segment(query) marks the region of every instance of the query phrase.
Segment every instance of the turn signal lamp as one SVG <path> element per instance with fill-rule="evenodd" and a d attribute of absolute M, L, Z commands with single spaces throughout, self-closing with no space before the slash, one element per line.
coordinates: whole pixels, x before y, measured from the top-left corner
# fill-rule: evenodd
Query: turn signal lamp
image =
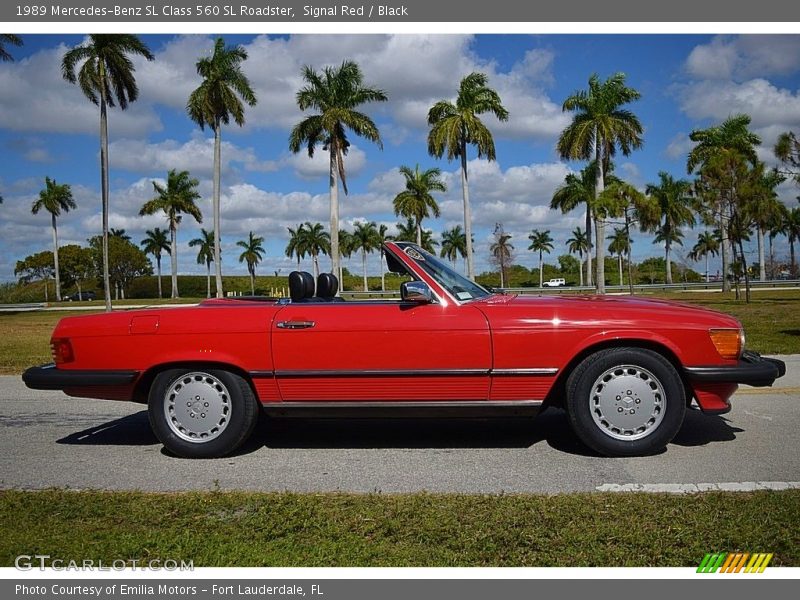
<path fill-rule="evenodd" d="M 50 343 L 52 355 L 55 363 L 60 364 L 68 363 L 74 361 L 74 353 L 69 338 L 53 338 Z"/>
<path fill-rule="evenodd" d="M 729 359 L 739 359 L 743 348 L 743 332 L 738 329 L 712 329 L 708 332 L 717 351 L 722 358 Z"/>

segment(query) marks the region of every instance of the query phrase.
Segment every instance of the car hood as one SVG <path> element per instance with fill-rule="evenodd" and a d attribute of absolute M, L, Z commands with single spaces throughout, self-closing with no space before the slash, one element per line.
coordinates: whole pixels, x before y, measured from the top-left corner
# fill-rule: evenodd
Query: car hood
<path fill-rule="evenodd" d="M 709 309 L 674 301 L 625 296 L 576 296 L 494 295 L 481 302 L 487 313 L 512 315 L 531 324 L 537 321 L 550 322 L 557 318 L 561 324 L 587 325 L 596 326 L 601 321 L 624 327 L 663 327 L 667 326 L 737 328 L 741 327 L 739 321 L 732 316 Z"/>

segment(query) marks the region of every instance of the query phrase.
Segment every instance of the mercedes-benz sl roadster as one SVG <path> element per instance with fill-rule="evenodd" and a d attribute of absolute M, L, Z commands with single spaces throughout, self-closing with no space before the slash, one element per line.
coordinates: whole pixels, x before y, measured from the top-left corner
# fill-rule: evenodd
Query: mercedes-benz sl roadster
<path fill-rule="evenodd" d="M 690 404 L 709 414 L 726 413 L 739 383 L 767 387 L 786 372 L 783 362 L 745 351 L 742 325 L 731 316 L 673 302 L 635 298 L 574 296 L 558 297 L 493 293 L 460 275 L 439 259 L 414 244 L 396 242 L 384 246 L 389 270 L 406 276 L 398 299 L 345 300 L 337 296 L 338 282 L 332 274 L 321 274 L 316 282 L 309 273 L 295 271 L 289 275 L 290 298 L 211 299 L 189 308 L 161 307 L 64 318 L 57 324 L 51 340 L 54 363 L 28 369 L 22 379 L 33 389 L 61 390 L 72 396 L 131 401 L 147 404 L 152 430 L 168 450 L 183 457 L 218 457 L 231 452 L 250 436 L 260 415 L 364 416 L 411 415 L 493 416 L 534 414 L 547 405 L 565 409 L 576 435 L 589 447 L 607 456 L 645 455 L 662 450 L 677 433 Z"/>

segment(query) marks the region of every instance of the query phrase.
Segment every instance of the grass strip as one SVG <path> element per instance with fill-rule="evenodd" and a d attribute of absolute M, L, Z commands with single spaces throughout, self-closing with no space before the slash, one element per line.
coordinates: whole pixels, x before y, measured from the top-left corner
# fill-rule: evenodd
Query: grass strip
<path fill-rule="evenodd" d="M 800 490 L 682 495 L 631 493 L 620 494 L 522 495 L 493 496 L 436 494 L 382 495 L 212 492 L 167 494 L 53 490 L 34 492 L 0 491 L 0 566 L 12 566 L 18 554 L 46 554 L 65 560 L 165 559 L 192 560 L 196 566 L 697 566 L 707 552 L 771 552 L 773 566 L 800 566 Z"/>

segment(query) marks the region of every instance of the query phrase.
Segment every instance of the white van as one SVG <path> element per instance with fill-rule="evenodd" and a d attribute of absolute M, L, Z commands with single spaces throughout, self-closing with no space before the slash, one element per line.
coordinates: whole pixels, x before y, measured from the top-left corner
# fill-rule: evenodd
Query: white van
<path fill-rule="evenodd" d="M 543 283 L 543 287 L 560 287 L 566 285 L 565 279 L 561 278 L 553 278 Z"/>

